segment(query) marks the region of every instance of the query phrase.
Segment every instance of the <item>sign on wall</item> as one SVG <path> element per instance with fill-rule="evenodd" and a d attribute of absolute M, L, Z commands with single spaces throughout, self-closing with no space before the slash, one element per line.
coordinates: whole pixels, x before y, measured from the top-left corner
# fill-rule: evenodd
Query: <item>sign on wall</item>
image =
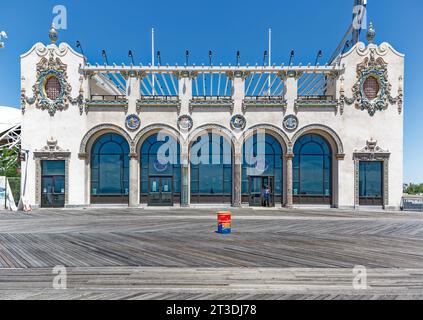
<path fill-rule="evenodd" d="M 7 181 L 6 177 L 2 176 L 0 176 L 0 210 L 4 210 L 5 209 L 13 211 L 17 211 L 17 210 L 11 189 Z"/>
<path fill-rule="evenodd" d="M 6 199 L 6 177 L 0 176 L 0 209 L 5 209 Z"/>

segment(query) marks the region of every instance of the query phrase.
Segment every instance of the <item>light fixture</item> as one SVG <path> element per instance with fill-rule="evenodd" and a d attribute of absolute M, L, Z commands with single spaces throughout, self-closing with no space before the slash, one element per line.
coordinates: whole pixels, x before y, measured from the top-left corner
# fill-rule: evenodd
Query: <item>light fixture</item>
<path fill-rule="evenodd" d="M 186 65 L 188 65 L 190 52 L 188 51 L 190 50 L 186 50 L 185 53 L 185 58 L 186 62 L 185 60 Z"/>
<path fill-rule="evenodd" d="M 108 65 L 108 63 L 107 54 L 105 50 L 103 48 L 102 52 L 102 56 L 106 65 Z"/>
<path fill-rule="evenodd" d="M 319 49 L 319 51 L 316 57 L 315 65 L 319 64 L 318 63 L 319 58 L 321 58 L 323 54 L 321 49 L 320 51 Z"/>
<path fill-rule="evenodd" d="M 295 56 L 295 51 L 293 50 L 291 50 L 289 64 L 290 66 L 292 64 Z"/>
<path fill-rule="evenodd" d="M 133 54 L 132 50 L 129 50 L 128 55 L 129 58 L 131 59 L 132 65 L 135 65 L 134 60 Z"/>

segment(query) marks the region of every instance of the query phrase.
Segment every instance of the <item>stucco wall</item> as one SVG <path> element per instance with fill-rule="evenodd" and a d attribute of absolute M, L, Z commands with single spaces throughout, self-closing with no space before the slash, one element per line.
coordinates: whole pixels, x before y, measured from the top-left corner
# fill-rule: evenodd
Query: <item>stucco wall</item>
<path fill-rule="evenodd" d="M 398 104 L 390 104 L 386 110 L 376 112 L 374 116 L 370 116 L 368 112 L 359 110 L 353 105 L 345 104 L 342 113 L 340 107 L 336 108 L 306 109 L 301 107 L 297 112 L 295 105 L 297 80 L 293 78 L 286 79 L 287 90 L 286 97 L 288 104 L 286 110 L 282 108 L 249 108 L 244 115 L 247 121 L 247 125 L 244 131 L 233 131 L 229 123 L 233 114 L 243 114 L 242 103 L 244 96 L 244 83 L 241 78 L 234 78 L 234 108 L 233 113 L 227 108 L 194 108 L 191 115 L 194 124 L 191 133 L 201 126 L 215 124 L 226 127 L 237 140 L 241 140 L 243 134 L 253 127 L 263 125 L 271 125 L 283 130 L 282 121 L 285 115 L 296 114 L 299 120 L 299 129 L 293 132 L 285 132 L 289 139 L 293 138 L 298 130 L 311 125 L 327 126 L 338 135 L 342 142 L 345 159 L 337 161 L 335 176 L 337 188 L 334 192 L 338 207 L 351 207 L 355 206 L 354 195 L 354 169 L 353 152 L 364 148 L 368 140 L 373 139 L 377 141 L 379 147 L 390 152 L 389 169 L 389 207 L 398 208 L 402 197 L 403 173 L 403 112 L 399 112 Z M 180 86 L 185 86 L 185 91 L 180 90 L 181 108 L 179 115 L 176 108 L 142 108 L 140 115 L 141 127 L 138 131 L 132 132 L 125 129 L 125 119 L 128 114 L 137 114 L 136 101 L 139 96 L 137 79 L 133 78 L 127 113 L 121 108 L 111 108 L 103 107 L 80 113 L 78 105 L 70 105 L 65 111 L 58 111 L 51 117 L 48 112 L 26 103 L 22 126 L 22 148 L 32 152 L 28 161 L 26 195 L 31 204 L 35 204 L 36 198 L 35 163 L 32 155 L 34 151 L 42 149 L 50 138 L 56 139 L 60 148 L 71 151 L 69 174 L 69 206 L 89 205 L 89 161 L 79 157 L 81 141 L 90 129 L 102 124 L 113 124 L 122 128 L 133 139 L 139 131 L 150 125 L 163 124 L 171 127 L 178 131 L 177 120 L 180 115 L 189 113 L 189 100 L 192 95 L 190 78 L 180 78 Z M 32 88 L 37 78 L 37 62 L 51 50 L 67 67 L 68 81 L 72 88 L 71 97 L 77 97 L 82 86 L 85 99 L 89 97 L 88 77 L 81 78 L 80 66 L 84 61 L 82 56 L 63 43 L 59 46 L 37 44 L 28 52 L 21 56 L 22 87 L 27 97 L 33 96 Z M 341 58 L 341 63 L 346 71 L 337 79 L 336 86 L 337 99 L 340 98 L 341 77 L 346 97 L 352 97 L 352 88 L 357 80 L 356 68 L 372 50 L 388 64 L 388 79 L 392 87 L 391 94 L 396 98 L 400 84 L 399 78 L 404 75 L 404 56 L 396 52 L 390 45 L 385 43 L 379 46 L 359 43 Z M 181 133 L 184 138 L 188 138 L 189 133 Z"/>

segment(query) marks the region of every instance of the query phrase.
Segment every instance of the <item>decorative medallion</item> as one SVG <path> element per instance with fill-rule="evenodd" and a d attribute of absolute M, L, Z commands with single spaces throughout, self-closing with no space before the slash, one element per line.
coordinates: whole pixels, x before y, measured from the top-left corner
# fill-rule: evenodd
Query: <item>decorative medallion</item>
<path fill-rule="evenodd" d="M 358 80 L 352 89 L 353 94 L 353 98 L 346 98 L 342 83 L 341 88 L 341 94 L 340 103 L 342 108 L 344 103 L 351 104 L 355 103 L 356 108 L 362 110 L 362 111 L 367 110 L 370 116 L 374 116 L 377 111 L 387 110 L 389 103 L 397 103 L 398 105 L 399 112 L 402 112 L 403 95 L 401 86 L 398 90 L 398 97 L 394 98 L 391 95 L 391 85 L 388 80 L 387 64 L 381 57 L 375 58 L 376 53 L 374 49 L 370 49 L 370 57 L 366 57 L 363 62 L 357 66 L 357 78 Z"/>
<path fill-rule="evenodd" d="M 231 126 L 232 128 L 237 130 L 241 130 L 245 129 L 246 125 L 246 120 L 244 116 L 240 115 L 236 115 L 231 118 Z"/>
<path fill-rule="evenodd" d="M 178 126 L 180 130 L 188 131 L 192 129 L 193 125 L 193 121 L 191 117 L 188 115 L 183 115 L 178 118 Z"/>
<path fill-rule="evenodd" d="M 135 114 L 131 114 L 126 117 L 125 124 L 127 128 L 128 129 L 132 131 L 139 129 L 141 122 L 140 118 L 136 115 Z"/>
<path fill-rule="evenodd" d="M 291 131 L 293 131 L 297 129 L 299 125 L 299 123 L 298 118 L 294 115 L 289 115 L 285 117 L 283 121 L 283 126 L 286 130 Z"/>

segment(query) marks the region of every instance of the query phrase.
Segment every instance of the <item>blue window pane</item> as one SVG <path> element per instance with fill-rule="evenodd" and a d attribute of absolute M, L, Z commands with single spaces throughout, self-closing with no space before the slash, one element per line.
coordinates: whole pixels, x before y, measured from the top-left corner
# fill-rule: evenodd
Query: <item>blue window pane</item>
<path fill-rule="evenodd" d="M 369 198 L 367 197 L 376 198 L 382 198 L 382 178 L 383 162 L 360 162 L 359 175 L 360 175 L 359 192 L 360 197 Z"/>
<path fill-rule="evenodd" d="M 329 145 L 325 139 L 320 136 L 314 134 L 310 134 L 302 137 L 297 141 L 294 147 L 293 173 L 294 189 L 294 195 L 319 196 L 324 196 L 328 197 L 332 195 L 331 184 L 331 172 L 332 168 L 331 161 L 331 150 Z"/>
<path fill-rule="evenodd" d="M 230 143 L 223 137 L 210 133 L 198 138 L 191 147 L 191 194 L 216 195 L 231 194 L 232 190 L 232 152 Z"/>
<path fill-rule="evenodd" d="M 124 138 L 116 134 L 109 133 L 97 139 L 92 148 L 91 163 L 91 189 L 92 195 L 127 195 L 129 191 L 129 145 Z"/>
<path fill-rule="evenodd" d="M 123 150 L 120 144 L 113 142 L 108 142 L 110 143 L 105 143 L 99 151 L 102 154 L 117 154 L 117 155 L 121 154 Z"/>
<path fill-rule="evenodd" d="M 141 147 L 140 165 L 142 169 L 141 172 L 141 180 L 148 182 L 149 177 L 166 176 L 173 176 L 173 193 L 180 193 L 181 176 L 180 153 L 180 143 L 172 136 L 160 133 L 151 135 L 144 141 Z M 148 193 L 148 188 L 142 188 L 141 193 Z"/>
<path fill-rule="evenodd" d="M 42 175 L 65 175 L 65 161 L 42 161 Z"/>
<path fill-rule="evenodd" d="M 242 181 L 243 181 L 242 192 L 244 194 L 248 194 L 249 190 L 250 177 L 256 176 L 269 177 L 275 177 L 274 184 L 275 182 L 275 193 L 278 194 L 282 193 L 282 179 L 277 177 L 282 177 L 283 157 L 282 159 L 283 154 L 281 145 L 271 134 L 265 134 L 264 137 L 256 134 L 248 138 L 245 142 L 243 148 Z"/>
<path fill-rule="evenodd" d="M 320 155 L 324 154 L 324 152 L 320 144 L 314 143 L 315 142 L 311 142 L 306 144 L 301 148 L 301 154 L 310 155 Z"/>

